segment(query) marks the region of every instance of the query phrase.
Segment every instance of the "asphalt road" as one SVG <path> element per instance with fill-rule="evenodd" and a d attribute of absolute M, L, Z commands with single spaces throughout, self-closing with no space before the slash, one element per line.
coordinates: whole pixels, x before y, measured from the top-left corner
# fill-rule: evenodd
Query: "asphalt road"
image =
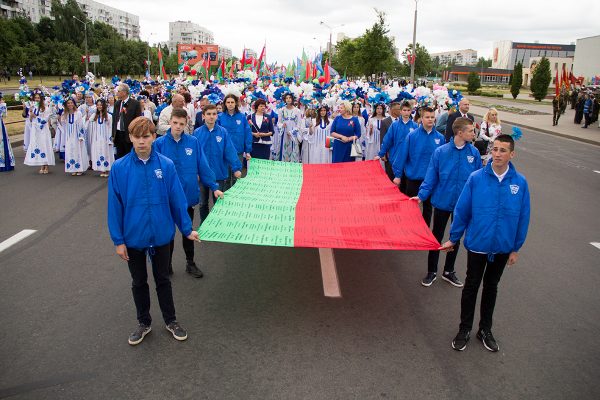
<path fill-rule="evenodd" d="M 438 279 L 429 289 L 419 284 L 426 271 L 426 252 L 358 251 L 335 251 L 343 298 L 331 299 L 323 297 L 317 249 L 272 248 L 210 243 L 197 244 L 196 257 L 207 276 L 195 280 L 184 273 L 184 256 L 178 238 L 173 283 L 178 318 L 190 335 L 186 342 L 176 342 L 164 328 L 152 290 L 154 330 L 137 348 L 127 345 L 127 336 L 136 324 L 127 266 L 116 256 L 106 228 L 106 181 L 96 176 L 71 177 L 64 174 L 62 164 L 51 169 L 51 175 L 39 176 L 36 168 L 23 166 L 23 151 L 17 151 L 18 167 L 14 173 L 0 173 L 0 242 L 24 229 L 37 229 L 37 233 L 0 253 L 0 398 L 21 399 L 439 399 L 600 399 L 598 381 L 600 367 L 599 312 L 600 250 L 589 243 L 600 242 L 600 172 L 600 147 L 524 130 L 524 138 L 518 144 L 515 166 L 529 178 L 533 209 L 529 235 L 517 265 L 505 272 L 500 285 L 493 329 L 502 351 L 492 355 L 475 339 L 460 354 L 449 347 L 458 327 L 460 290 Z M 456 271 L 464 280 L 466 256 L 461 248 Z"/>

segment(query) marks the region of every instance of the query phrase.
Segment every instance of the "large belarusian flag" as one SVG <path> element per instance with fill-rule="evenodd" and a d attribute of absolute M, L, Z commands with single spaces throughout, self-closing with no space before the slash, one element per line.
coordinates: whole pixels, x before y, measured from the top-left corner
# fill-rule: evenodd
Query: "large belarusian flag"
<path fill-rule="evenodd" d="M 199 230 L 201 240 L 272 246 L 330 248 L 417 250 L 435 250 L 440 246 L 422 218 L 418 204 L 399 192 L 397 187 L 391 183 L 378 161 L 356 162 L 333 164 L 312 164 L 289 163 L 251 159 L 247 177 L 238 181 L 213 208 Z"/>

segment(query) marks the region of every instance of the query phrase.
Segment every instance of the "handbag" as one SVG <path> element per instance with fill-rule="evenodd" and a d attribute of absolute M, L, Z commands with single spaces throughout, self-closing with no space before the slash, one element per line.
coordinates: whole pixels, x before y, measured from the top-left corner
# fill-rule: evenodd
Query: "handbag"
<path fill-rule="evenodd" d="M 484 139 L 478 138 L 473 143 L 476 148 L 479 152 L 481 156 L 483 156 L 487 154 L 487 150 L 488 144 Z M 489 137 L 489 129 L 486 124 L 486 130 Z"/>
<path fill-rule="evenodd" d="M 361 144 L 357 141 L 355 139 L 352 143 L 351 148 L 351 157 L 363 157 L 363 153 Z"/>

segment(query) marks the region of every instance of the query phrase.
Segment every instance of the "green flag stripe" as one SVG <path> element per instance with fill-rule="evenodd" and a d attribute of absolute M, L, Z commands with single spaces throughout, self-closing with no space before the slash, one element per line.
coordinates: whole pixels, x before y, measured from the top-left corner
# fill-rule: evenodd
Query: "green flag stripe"
<path fill-rule="evenodd" d="M 237 181 L 235 185 L 225 193 L 225 198 L 217 201 L 207 218 L 199 229 L 200 240 L 260 245 L 294 247 L 295 210 L 302 186 L 303 177 L 302 164 L 298 163 L 285 163 L 256 159 L 252 159 L 249 164 L 249 169 L 246 177 Z"/>

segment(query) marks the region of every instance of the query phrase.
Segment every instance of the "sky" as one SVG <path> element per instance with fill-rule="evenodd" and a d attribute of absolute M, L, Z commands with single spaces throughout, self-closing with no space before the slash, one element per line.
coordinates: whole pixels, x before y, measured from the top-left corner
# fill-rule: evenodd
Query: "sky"
<path fill-rule="evenodd" d="M 227 0 L 223 1 L 177 0 L 170 7 L 169 2 L 152 0 L 99 0 L 105 4 L 138 15 L 140 19 L 141 40 L 152 43 L 168 41 L 169 22 L 181 20 L 194 22 L 212 31 L 216 42 L 232 49 L 234 56 L 241 57 L 243 47 L 252 48 L 259 54 L 265 42 L 268 63 L 276 61 L 286 64 L 302 54 L 303 47 L 309 56 L 326 49 L 330 29 L 320 24 L 321 20 L 331 27 L 334 43 L 338 31 L 350 37 L 358 37 L 376 22 L 374 7 L 385 12 L 390 32 L 401 52 L 412 41 L 415 0 L 352 0 L 334 1 L 268 0 Z M 600 1 L 588 0 L 556 1 L 528 0 L 504 0 L 496 2 L 468 0 L 418 0 L 417 39 L 430 53 L 464 49 L 477 49 L 479 57 L 491 58 L 493 42 L 501 40 L 565 44 L 575 43 L 578 38 L 600 35 Z"/>

